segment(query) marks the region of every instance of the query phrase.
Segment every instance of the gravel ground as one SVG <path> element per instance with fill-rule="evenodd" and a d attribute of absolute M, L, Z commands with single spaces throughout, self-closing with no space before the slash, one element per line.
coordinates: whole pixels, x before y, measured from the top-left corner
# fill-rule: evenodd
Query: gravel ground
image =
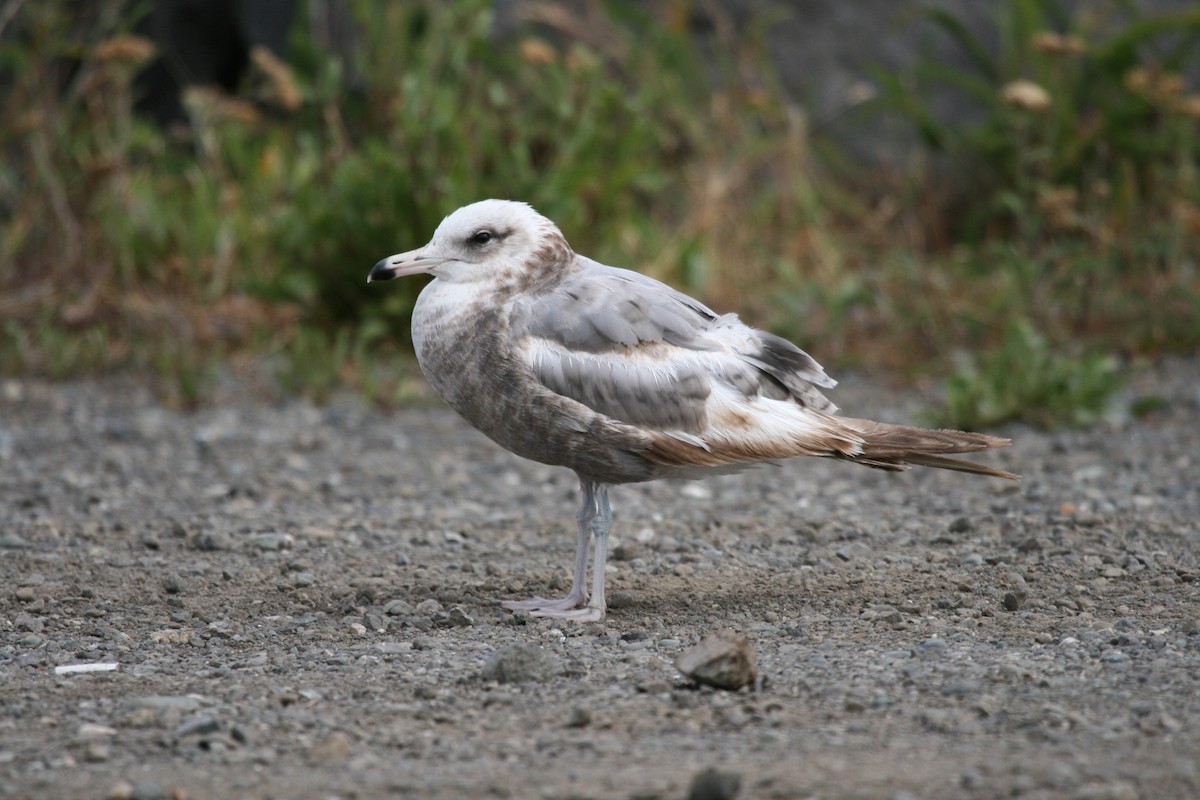
<path fill-rule="evenodd" d="M 135 383 L 113 380 L 60 385 L 13 380 L 0 385 L 0 797 L 325 798 L 338 797 L 663 798 L 740 796 L 747 798 L 1063 798 L 1113 800 L 1200 797 L 1200 389 L 1200 361 L 1174 360 L 1136 373 L 1124 400 L 1152 394 L 1166 401 L 1154 414 L 1078 432 L 1007 431 L 1017 443 L 989 460 L 1026 475 L 1019 484 L 933 471 L 895 475 L 808 459 L 699 483 L 669 482 L 616 489 L 610 616 L 597 626 L 547 622 L 497 609 L 492 600 L 564 590 L 572 552 L 577 487 L 572 474 L 510 457 L 441 408 L 381 413 L 345 397 L 322 409 L 300 402 L 273 403 L 227 386 L 218 405 L 191 414 L 165 409 Z M 676 655 L 720 627 L 736 630 L 757 650 L 762 687 L 736 692 L 690 686 L 674 667 Z M 907 422 L 925 398 L 851 377 L 832 396 L 855 415 Z M 113 671 L 58 675 L 56 666 L 115 662 Z"/>

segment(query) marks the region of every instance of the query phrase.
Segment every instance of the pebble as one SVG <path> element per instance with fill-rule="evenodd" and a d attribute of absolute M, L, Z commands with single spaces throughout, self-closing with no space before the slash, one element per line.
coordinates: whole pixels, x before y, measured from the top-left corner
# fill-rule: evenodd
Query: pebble
<path fill-rule="evenodd" d="M 222 726 L 216 717 L 209 715 L 199 715 L 191 718 L 182 723 L 173 731 L 172 736 L 177 739 L 193 736 L 203 736 L 218 732 Z"/>
<path fill-rule="evenodd" d="M 443 610 L 442 604 L 437 600 L 433 598 L 429 598 L 420 602 L 415 606 L 414 611 L 417 615 L 430 616 Z"/>
<path fill-rule="evenodd" d="M 81 738 L 99 738 L 117 735 L 117 729 L 108 726 L 91 723 L 83 723 L 77 730 L 77 735 Z"/>
<path fill-rule="evenodd" d="M 214 531 L 205 531 L 195 535 L 191 541 L 193 548 L 203 552 L 211 552 L 232 550 L 233 545 L 233 541 L 228 535 L 222 532 Z"/>
<path fill-rule="evenodd" d="M 682 674 L 699 683 L 723 689 L 734 690 L 754 684 L 758 676 L 756 663 L 757 655 L 746 639 L 729 629 L 722 629 L 704 638 L 699 644 L 680 653 L 675 660 L 675 666 Z"/>
<path fill-rule="evenodd" d="M 575 707 L 571 711 L 565 724 L 569 728 L 580 728 L 585 727 L 591 724 L 592 718 L 591 714 L 587 709 L 579 707 Z"/>
<path fill-rule="evenodd" d="M 609 609 L 622 609 L 631 607 L 636 605 L 636 597 L 632 592 L 626 591 L 617 591 L 610 594 L 607 599 Z"/>
<path fill-rule="evenodd" d="M 740 773 L 729 771 L 724 771 L 714 768 L 707 768 L 694 776 L 688 789 L 687 800 L 732 800 L 737 797 L 740 791 L 742 780 Z"/>
<path fill-rule="evenodd" d="M 969 518 L 964 516 L 957 518 L 948 525 L 948 532 L 959 534 L 971 532 L 975 528 Z"/>
<path fill-rule="evenodd" d="M 132 800 L 134 792 L 134 788 L 133 784 L 125 780 L 119 780 L 109 789 L 105 796 L 106 800 Z"/>
<path fill-rule="evenodd" d="M 446 612 L 438 612 L 433 615 L 434 623 L 440 627 L 468 627 L 474 625 L 474 619 L 460 606 L 453 606 Z"/>
<path fill-rule="evenodd" d="M 341 731 L 334 731 L 321 741 L 310 748 L 309 753 L 310 758 L 319 762 L 327 762 L 342 761 L 348 758 L 354 750 L 353 743 L 349 735 Z"/>
<path fill-rule="evenodd" d="M 112 751 L 110 746 L 102 742 L 93 741 L 88 743 L 84 752 L 84 760 L 90 763 L 99 763 L 107 761 L 111 758 Z"/>
<path fill-rule="evenodd" d="M 919 652 L 926 655 L 939 653 L 945 650 L 947 646 L 946 640 L 939 638 L 932 638 L 924 641 L 918 647 Z"/>
<path fill-rule="evenodd" d="M 395 616 L 409 616 L 415 614 L 415 609 L 414 605 L 403 599 L 395 599 L 390 601 L 384 606 L 383 610 L 385 614 Z"/>
<path fill-rule="evenodd" d="M 512 645 L 498 651 L 488 658 L 484 665 L 482 672 L 482 680 L 508 683 L 544 682 L 562 673 L 563 667 L 559 657 L 534 644 L 525 643 Z"/>
<path fill-rule="evenodd" d="M 278 551 L 293 548 L 296 539 L 290 534 L 277 532 L 258 533 L 251 537 L 250 542 L 253 547 L 259 550 L 266 551 Z"/>
<path fill-rule="evenodd" d="M 1140 800 L 1140 795 L 1132 785 L 1123 781 L 1118 781 L 1113 783 L 1090 783 L 1079 789 L 1069 796 L 1069 800 Z"/>
<path fill-rule="evenodd" d="M 152 781 L 142 781 L 133 785 L 129 796 L 129 800 L 173 800 L 171 795 L 158 784 Z"/>

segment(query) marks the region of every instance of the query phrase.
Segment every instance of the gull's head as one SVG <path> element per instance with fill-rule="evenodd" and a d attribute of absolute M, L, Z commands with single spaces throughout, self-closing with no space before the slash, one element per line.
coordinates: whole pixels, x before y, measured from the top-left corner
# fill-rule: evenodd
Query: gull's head
<path fill-rule="evenodd" d="M 447 282 L 487 281 L 495 284 L 528 283 L 541 281 L 558 272 L 572 259 L 573 253 L 556 225 L 525 203 L 494 199 L 477 202 L 459 209 L 441 221 L 429 243 L 419 249 L 387 257 L 375 264 L 368 277 L 368 283 L 422 273 L 427 273 Z"/>

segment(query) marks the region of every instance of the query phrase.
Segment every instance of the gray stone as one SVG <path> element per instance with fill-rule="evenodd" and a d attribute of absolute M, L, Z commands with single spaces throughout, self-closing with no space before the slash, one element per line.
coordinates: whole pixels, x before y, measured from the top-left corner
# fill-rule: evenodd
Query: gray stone
<path fill-rule="evenodd" d="M 699 683 L 723 689 L 734 690 L 753 684 L 757 678 L 756 653 L 745 638 L 728 629 L 722 629 L 704 638 L 699 644 L 680 653 L 675 660 L 675 666 L 682 674 Z"/>
<path fill-rule="evenodd" d="M 687 800 L 733 800 L 739 793 L 741 786 L 742 779 L 740 774 L 736 772 L 719 770 L 715 768 L 708 768 L 694 775 L 688 791 Z"/>
<path fill-rule="evenodd" d="M 508 646 L 494 653 L 485 663 L 482 674 L 484 680 L 506 683 L 543 682 L 561 674 L 563 667 L 559 658 L 535 644 L 525 643 Z"/>

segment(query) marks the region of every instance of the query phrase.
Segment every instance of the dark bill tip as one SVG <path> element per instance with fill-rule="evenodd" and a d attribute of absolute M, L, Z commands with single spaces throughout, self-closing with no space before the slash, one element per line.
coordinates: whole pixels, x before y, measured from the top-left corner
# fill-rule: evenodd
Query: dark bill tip
<path fill-rule="evenodd" d="M 389 258 L 383 258 L 374 265 L 369 274 L 367 280 L 368 283 L 380 281 L 385 281 L 395 279 L 397 268 L 389 264 Z"/>

